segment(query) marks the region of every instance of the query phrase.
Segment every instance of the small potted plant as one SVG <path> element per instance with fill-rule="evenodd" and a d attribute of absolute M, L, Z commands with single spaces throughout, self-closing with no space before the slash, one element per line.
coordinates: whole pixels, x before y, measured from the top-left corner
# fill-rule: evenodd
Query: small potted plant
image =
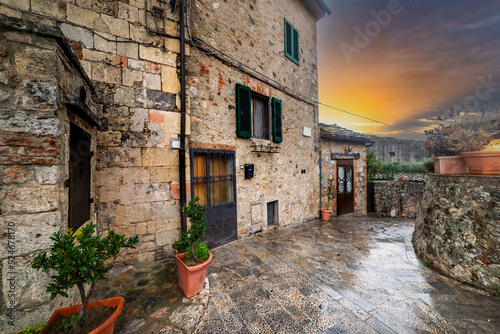
<path fill-rule="evenodd" d="M 430 159 L 427 159 L 423 162 L 424 170 L 427 173 L 434 173 L 434 160 Z"/>
<path fill-rule="evenodd" d="M 335 193 L 335 183 L 333 178 L 328 178 L 330 179 L 327 179 L 325 191 L 327 196 L 327 203 L 326 208 L 322 208 L 320 209 L 321 213 L 321 219 L 324 221 L 329 221 L 330 218 L 333 212 L 331 202 Z"/>
<path fill-rule="evenodd" d="M 191 298 L 200 292 L 204 285 L 208 266 L 212 260 L 212 255 L 205 242 L 199 242 L 204 236 L 206 229 L 204 221 L 204 213 L 207 207 L 198 203 L 200 198 L 196 197 L 183 207 L 183 211 L 190 220 L 191 225 L 188 231 L 181 234 L 180 240 L 174 243 L 172 247 L 177 251 L 176 259 L 178 270 L 178 283 L 180 288 L 187 298 Z"/>
<path fill-rule="evenodd" d="M 55 332 L 56 328 L 51 328 L 57 318 L 66 318 L 61 322 L 68 331 L 64 333 L 78 334 L 82 331 L 80 326 L 88 311 L 101 306 L 115 308 L 111 316 L 101 325 L 89 333 L 112 333 L 115 320 L 122 311 L 124 302 L 123 296 L 101 300 L 88 303 L 97 282 L 104 278 L 105 274 L 111 269 L 122 248 L 134 248 L 138 241 L 138 237 L 126 238 L 122 235 L 111 230 L 105 238 L 100 233 L 94 234 L 96 225 L 91 222 L 76 232 L 69 230 L 65 235 L 58 231 L 50 238 L 54 243 L 49 253 L 44 252 L 36 256 L 31 267 L 38 270 L 42 269 L 45 273 L 51 271 L 53 281 L 46 287 L 52 300 L 58 295 L 68 297 L 68 290 L 76 285 L 79 291 L 82 304 L 56 310 L 48 322 L 47 326 L 42 329 L 41 334 L 46 334 L 50 330 Z M 52 274 L 52 270 L 56 270 L 57 274 Z M 85 287 L 89 287 L 88 292 Z"/>

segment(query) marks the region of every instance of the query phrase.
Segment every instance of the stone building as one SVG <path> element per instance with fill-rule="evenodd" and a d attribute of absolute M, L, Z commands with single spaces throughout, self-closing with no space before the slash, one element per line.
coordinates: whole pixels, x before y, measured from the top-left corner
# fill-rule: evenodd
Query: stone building
<path fill-rule="evenodd" d="M 351 213 L 358 215 L 367 215 L 367 181 L 366 158 L 366 147 L 372 144 L 371 140 L 363 135 L 336 125 L 331 125 L 320 123 L 321 174 L 322 194 L 322 207 L 325 208 L 331 206 L 335 214 L 340 215 Z M 335 194 L 331 203 L 327 203 L 327 198 L 325 191 L 328 179 L 334 179 L 334 184 Z"/>
<path fill-rule="evenodd" d="M 125 263 L 150 262 L 172 254 L 171 245 L 188 225 L 180 210 L 182 204 L 194 195 L 210 207 L 206 217 L 208 242 L 212 247 L 259 231 L 317 217 L 319 213 L 319 152 L 316 22 L 330 11 L 323 0 L 288 0 L 277 3 L 249 0 L 233 2 L 187 1 L 186 15 L 181 17 L 179 2 L 150 0 L 99 1 L 93 0 L 0 0 L 0 204 L 2 227 L 13 227 L 2 233 L 1 259 L 0 332 L 18 330 L 34 319 L 44 319 L 57 307 L 74 302 L 74 298 L 49 301 L 44 289 L 49 276 L 30 269 L 30 262 L 34 255 L 50 247 L 49 237 L 54 231 L 76 229 L 90 220 L 96 221 L 102 233 L 111 228 L 128 236 L 139 235 L 140 243 L 137 249 L 126 253 L 122 259 Z M 14 256 L 16 299 L 9 299 L 11 271 L 9 256 Z M 15 300 L 16 326 L 9 325 L 8 306 Z M 16 243 L 13 249 L 8 242 L 10 236 L 15 236 Z M 187 46 L 181 48 L 183 35 L 187 35 Z"/>

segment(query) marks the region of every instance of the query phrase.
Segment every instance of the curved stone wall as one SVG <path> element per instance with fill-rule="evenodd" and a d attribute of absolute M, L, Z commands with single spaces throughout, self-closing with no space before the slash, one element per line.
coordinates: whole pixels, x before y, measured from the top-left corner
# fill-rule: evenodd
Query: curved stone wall
<path fill-rule="evenodd" d="M 500 292 L 500 176 L 457 176 L 428 174 L 421 208 L 417 216 L 417 220 L 413 237 L 413 242 L 417 255 L 422 259 L 426 259 L 430 265 L 444 274 L 479 287 L 491 292 Z"/>

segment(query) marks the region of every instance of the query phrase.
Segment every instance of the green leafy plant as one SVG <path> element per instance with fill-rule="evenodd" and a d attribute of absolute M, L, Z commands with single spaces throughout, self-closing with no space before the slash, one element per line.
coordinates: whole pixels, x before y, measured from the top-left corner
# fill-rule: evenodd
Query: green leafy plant
<path fill-rule="evenodd" d="M 104 277 L 112 267 L 122 248 L 134 248 L 138 242 L 138 237 L 127 238 L 123 235 L 110 230 L 105 238 L 99 233 L 94 234 L 96 227 L 95 223 L 91 222 L 76 233 L 70 229 L 65 235 L 58 231 L 50 239 L 54 242 L 49 254 L 45 252 L 37 255 L 33 261 L 32 268 L 46 272 L 52 269 L 58 273 L 51 276 L 53 281 L 47 287 L 51 300 L 58 295 L 68 297 L 67 290 L 76 285 L 79 291 L 82 304 L 78 317 L 74 321 L 70 334 L 80 334 L 80 324 L 86 312 L 86 307 L 96 283 Z M 90 285 L 89 292 L 85 294 L 85 288 Z M 108 259 L 112 259 L 111 263 L 107 264 Z"/>
<path fill-rule="evenodd" d="M 71 316 L 64 318 L 61 323 L 56 330 L 57 331 L 65 331 L 71 328 L 74 324 L 78 317 L 78 315 L 71 315 Z M 84 317 L 83 315 L 80 325 L 83 325 L 88 318 L 89 316 L 87 313 Z"/>
<path fill-rule="evenodd" d="M 367 154 L 366 162 L 367 166 L 367 180 L 370 181 L 375 181 L 376 179 L 376 175 L 380 173 L 382 169 L 381 161 L 377 160 L 376 153 L 372 152 L 368 153 Z"/>
<path fill-rule="evenodd" d="M 325 194 L 326 192 L 327 200 L 327 207 L 328 209 L 332 209 L 331 200 L 332 202 L 333 197 L 335 194 L 335 180 L 332 178 L 328 178 L 326 181 Z"/>
<path fill-rule="evenodd" d="M 46 322 L 35 327 L 31 326 L 29 326 L 25 328 L 20 332 L 16 333 L 19 334 L 36 334 L 40 333 L 43 328 L 48 324 Z"/>
<path fill-rule="evenodd" d="M 209 251 L 206 243 L 198 243 L 203 237 L 206 231 L 206 227 L 204 221 L 204 213 L 207 209 L 207 207 L 198 203 L 199 197 L 195 197 L 183 206 L 183 211 L 190 220 L 191 225 L 190 228 L 187 232 L 183 232 L 179 241 L 175 242 L 172 247 L 180 253 L 186 252 L 186 260 L 192 260 L 196 264 L 202 263 L 209 258 Z"/>
<path fill-rule="evenodd" d="M 434 171 L 434 161 L 430 159 L 426 160 L 425 160 L 423 164 L 425 168 L 425 170 L 429 173 L 433 173 Z"/>
<path fill-rule="evenodd" d="M 429 263 L 427 259 L 424 259 L 423 261 L 423 265 L 426 267 L 430 266 L 429 265 Z"/>

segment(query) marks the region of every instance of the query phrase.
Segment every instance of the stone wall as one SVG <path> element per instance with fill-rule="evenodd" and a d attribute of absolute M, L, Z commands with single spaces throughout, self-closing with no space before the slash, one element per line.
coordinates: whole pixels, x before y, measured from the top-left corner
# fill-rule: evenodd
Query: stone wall
<path fill-rule="evenodd" d="M 425 186 L 423 182 L 415 182 L 398 180 L 396 181 L 375 181 L 374 184 L 375 210 L 377 217 L 400 217 L 415 218 L 420 209 L 420 205 L 422 200 Z"/>
<path fill-rule="evenodd" d="M 469 283 L 491 292 L 500 292 L 500 177 L 494 176 L 454 176 L 429 174 L 426 186 L 421 209 L 418 214 L 413 240 L 414 245 L 417 255 L 422 259 L 426 259 L 430 265 L 444 274 L 455 278 L 462 282 Z"/>
<path fill-rule="evenodd" d="M 76 58 L 68 57 L 72 51 L 61 41 L 62 34 L 57 30 L 40 24 L 25 24 L 0 14 L 0 228 L 0 268 L 1 272 L 0 293 L 0 333 L 14 333 L 29 324 L 38 324 L 42 318 L 47 320 L 53 310 L 65 303 L 76 302 L 75 298 L 57 298 L 51 303 L 44 287 L 49 283 L 49 275 L 32 269 L 30 264 L 37 253 L 49 250 L 52 244 L 49 238 L 54 232 L 68 230 L 68 189 L 63 182 L 69 178 L 69 156 L 75 154 L 68 148 L 70 121 L 85 130 L 96 138 L 96 127 L 83 118 L 91 116 L 97 119 L 102 113 L 88 80 L 78 67 Z M 88 114 L 83 113 L 75 105 L 76 100 L 85 107 Z M 96 148 L 94 139 L 91 144 L 93 152 Z M 92 204 L 91 209 L 92 217 L 95 210 Z M 91 197 L 96 195 L 91 188 Z M 91 167 L 95 172 L 95 162 Z"/>
<path fill-rule="evenodd" d="M 237 186 L 237 213 L 238 235 L 243 236 L 261 230 L 267 230 L 266 215 L 266 203 L 278 200 L 278 218 L 280 226 L 311 219 L 319 216 L 319 185 L 318 154 L 316 149 L 317 133 L 317 108 L 298 97 L 276 88 L 272 82 L 260 76 L 256 77 L 244 72 L 242 66 L 214 52 L 208 54 L 192 47 L 187 69 L 188 94 L 192 115 L 192 131 L 189 147 L 217 148 L 223 145 L 236 151 Z M 287 0 L 286 3 L 255 1 L 222 2 L 210 1 L 196 2 L 196 8 L 191 9 L 191 31 L 194 38 L 207 43 L 216 49 L 228 53 L 243 64 L 264 74 L 277 82 L 313 99 L 317 99 L 317 82 L 316 21 L 299 0 Z M 266 140 L 237 138 L 236 123 L 236 101 L 235 90 L 237 82 L 264 96 L 276 98 L 282 101 L 283 127 L 283 143 L 276 143 Z M 300 66 L 287 59 L 284 54 L 284 17 L 300 31 Z M 280 154 L 258 153 L 250 152 L 252 143 L 279 146 Z M 254 179 L 244 179 L 244 171 L 239 167 L 247 163 L 255 165 Z M 312 136 L 303 136 L 303 127 L 312 128 Z M 231 22 L 227 22 L 228 13 L 231 13 Z"/>
<path fill-rule="evenodd" d="M 426 156 L 426 151 L 422 144 L 424 143 L 421 141 L 398 139 L 391 137 L 381 137 L 370 135 L 366 136 L 375 142 L 372 146 L 367 148 L 368 153 L 372 152 L 376 153 L 377 159 L 380 160 L 390 162 L 422 162 Z M 391 156 L 390 152 L 394 152 L 394 156 Z"/>
<path fill-rule="evenodd" d="M 321 172 L 323 192 L 322 197 L 322 207 L 324 208 L 328 207 L 327 198 L 325 191 L 326 184 L 326 180 L 330 178 L 337 180 L 337 160 L 331 160 L 331 153 L 344 153 L 346 145 L 353 147 L 351 153 L 356 153 L 360 155 L 360 159 L 353 159 L 353 165 L 354 179 L 353 183 L 354 189 L 354 214 L 359 215 L 367 215 L 367 185 L 366 180 L 367 176 L 366 169 L 366 147 L 364 143 L 344 142 L 336 140 L 321 138 L 320 143 L 322 161 L 321 162 Z M 331 205 L 335 215 L 337 212 L 337 203 L 336 196 L 334 196 Z M 335 180 L 335 192 L 337 188 L 337 183 Z"/>

